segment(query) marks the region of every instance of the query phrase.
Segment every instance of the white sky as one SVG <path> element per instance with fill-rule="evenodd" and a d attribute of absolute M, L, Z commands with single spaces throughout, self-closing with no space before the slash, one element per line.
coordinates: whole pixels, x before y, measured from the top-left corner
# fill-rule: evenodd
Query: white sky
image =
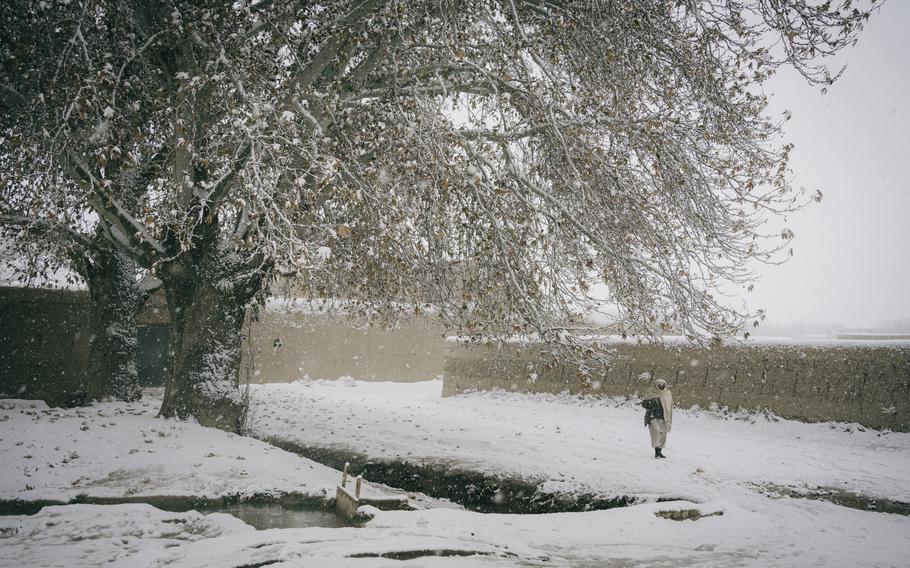
<path fill-rule="evenodd" d="M 791 165 L 795 175 L 794 186 L 824 192 L 823 201 L 791 217 L 789 225 L 796 232 L 794 259 L 782 266 L 761 267 L 761 279 L 748 297 L 749 308 L 768 308 L 768 324 L 814 324 L 839 323 L 849 326 L 873 326 L 883 320 L 910 318 L 910 198 L 907 169 L 910 164 L 910 29 L 910 1 L 892 0 L 870 19 L 857 45 L 838 59 L 849 65 L 844 75 L 823 96 L 791 71 L 782 72 L 765 87 L 772 97 L 771 112 L 793 111 L 793 116 L 786 127 L 786 140 L 795 144 Z"/>

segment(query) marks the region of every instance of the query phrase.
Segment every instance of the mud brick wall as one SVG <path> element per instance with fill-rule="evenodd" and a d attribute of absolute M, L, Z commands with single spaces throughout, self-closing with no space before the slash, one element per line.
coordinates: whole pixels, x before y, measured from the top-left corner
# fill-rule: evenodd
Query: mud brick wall
<path fill-rule="evenodd" d="M 67 406 L 82 403 L 84 397 L 89 338 L 87 324 L 89 316 L 88 296 L 86 291 L 31 289 L 0 286 L 0 398 L 42 399 L 54 406 Z"/>
<path fill-rule="evenodd" d="M 360 327 L 327 316 L 299 311 L 274 313 L 265 311 L 259 320 L 252 323 L 248 348 L 244 349 L 244 366 L 252 355 L 253 382 L 291 381 L 306 376 L 316 379 L 334 379 L 346 375 L 357 379 L 409 381 L 426 380 L 442 375 L 445 355 L 445 330 L 431 318 L 417 318 L 394 329 Z M 44 399 L 50 406 L 68 406 L 82 404 L 90 377 L 86 376 L 89 348 L 89 304 L 87 291 L 0 287 L 0 398 Z M 151 297 L 139 315 L 139 325 L 165 327 L 170 321 L 163 295 L 158 293 Z M 143 351 L 151 348 L 140 340 L 140 362 L 154 363 L 160 360 L 143 359 Z"/>
<path fill-rule="evenodd" d="M 719 405 L 734 409 L 769 410 L 782 417 L 808 421 L 834 421 L 857 422 L 872 428 L 910 431 L 910 345 L 783 346 L 726 346 L 709 350 L 686 346 L 635 344 L 616 344 L 617 355 L 606 373 L 586 380 L 570 365 L 546 366 L 539 350 L 532 345 L 468 346 L 450 344 L 444 370 L 444 396 L 475 390 L 503 389 L 521 392 L 570 393 L 588 393 L 612 396 L 629 396 L 644 393 L 649 382 L 640 378 L 644 373 L 667 380 L 673 392 L 676 403 L 682 407 Z"/>
<path fill-rule="evenodd" d="M 265 312 L 251 325 L 249 349 L 243 350 L 244 364 L 249 360 L 251 352 L 254 372 L 253 382 L 287 382 L 307 376 L 312 379 L 334 379 L 344 376 L 365 380 L 409 382 L 432 379 L 442 374 L 446 352 L 445 345 L 446 330 L 437 322 L 429 318 L 418 318 L 402 323 L 392 330 L 379 327 L 360 327 L 331 316 L 301 312 Z"/>

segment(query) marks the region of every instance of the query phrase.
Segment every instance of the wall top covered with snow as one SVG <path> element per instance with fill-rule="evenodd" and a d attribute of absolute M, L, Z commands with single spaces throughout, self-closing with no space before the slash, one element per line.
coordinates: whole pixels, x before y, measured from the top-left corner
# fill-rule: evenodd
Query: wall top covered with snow
<path fill-rule="evenodd" d="M 868 348 L 889 347 L 910 349 L 910 338 L 880 338 L 875 334 L 852 334 L 847 338 L 753 336 L 747 339 L 730 339 L 723 344 L 728 347 L 744 348 L 773 346 L 780 347 L 795 347 L 825 349 L 836 347 Z M 655 345 L 667 348 L 692 348 L 692 343 L 683 336 L 666 335 L 656 341 L 646 337 L 621 336 L 617 335 L 592 335 L 585 337 L 588 341 L 610 346 L 629 345 Z M 479 343 L 493 343 L 489 341 L 478 341 L 462 336 L 449 336 L 445 338 L 447 344 L 471 345 Z M 509 344 L 540 345 L 541 341 L 530 337 L 510 337 L 502 341 Z"/>
<path fill-rule="evenodd" d="M 856 422 L 875 428 L 910 431 L 910 345 L 905 342 L 850 342 L 829 345 L 780 343 L 747 346 L 727 345 L 712 350 L 677 344 L 615 343 L 616 355 L 608 370 L 595 376 L 584 376 L 573 366 L 567 364 L 547 365 L 541 346 L 527 343 L 464 345 L 450 342 L 444 375 L 444 396 L 452 395 L 471 390 L 499 389 L 524 392 L 550 392 L 591 393 L 612 396 L 632 396 L 644 392 L 651 380 L 666 379 L 674 393 L 674 399 L 679 405 L 709 407 L 714 404 L 731 408 L 766 409 L 783 417 L 811 421 L 835 421 Z"/>

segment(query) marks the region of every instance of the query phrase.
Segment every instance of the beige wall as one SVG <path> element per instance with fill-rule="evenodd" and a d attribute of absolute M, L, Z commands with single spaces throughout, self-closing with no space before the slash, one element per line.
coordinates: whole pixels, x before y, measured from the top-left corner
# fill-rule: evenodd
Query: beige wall
<path fill-rule="evenodd" d="M 593 393 L 614 396 L 627 396 L 645 391 L 648 383 L 638 377 L 643 373 L 667 380 L 679 405 L 708 407 L 714 403 L 732 408 L 761 409 L 766 408 L 783 417 L 812 421 L 836 420 L 861 423 L 871 427 L 910 432 L 910 346 L 852 346 L 819 348 L 803 346 L 724 347 L 708 351 L 690 347 L 623 344 L 617 347 L 618 357 L 606 374 L 586 383 L 569 365 L 557 365 L 548 369 L 541 365 L 540 353 L 532 347 L 511 345 L 501 349 L 488 346 L 465 347 L 450 344 L 444 372 L 444 397 L 469 390 L 503 389 L 524 392 L 548 392 Z M 534 382 L 528 378 L 532 372 L 538 376 Z"/>
<path fill-rule="evenodd" d="M 307 375 L 311 378 L 334 379 L 345 375 L 364 380 L 416 381 L 434 378 L 442 374 L 445 354 L 444 329 L 433 319 L 415 319 L 394 330 L 354 326 L 336 318 L 299 312 L 266 312 L 251 327 L 254 381 L 263 382 L 292 381 Z M 43 399 L 52 405 L 81 404 L 86 393 L 86 372 L 89 343 L 87 292 L 79 290 L 50 290 L 10 287 L 0 287 L 0 398 L 7 397 Z M 151 298 L 140 315 L 139 323 L 165 325 L 169 323 L 165 298 L 160 292 Z M 273 348 L 275 338 L 281 338 L 281 348 Z M 249 352 L 245 347 L 245 359 L 249 360 Z"/>
<path fill-rule="evenodd" d="M 687 347 L 619 344 L 617 358 L 608 372 L 591 383 L 583 381 L 568 364 L 545 369 L 536 350 L 515 344 L 501 350 L 483 346 L 465 347 L 444 343 L 445 329 L 433 318 L 414 319 L 393 330 L 358 326 L 323 315 L 300 312 L 265 311 L 260 321 L 251 324 L 251 342 L 254 382 L 280 382 L 301 378 L 332 379 L 347 375 L 362 380 L 417 381 L 444 375 L 444 395 L 496 388 L 526 392 L 588 392 L 623 397 L 642 391 L 648 385 L 637 377 L 645 372 L 669 381 L 677 403 L 683 406 L 719 404 L 733 408 L 767 408 L 784 417 L 813 421 L 826 420 L 854 421 L 874 427 L 910 432 L 910 346 L 849 346 L 822 348 L 803 346 L 728 347 L 708 351 Z M 87 298 L 85 292 L 0 289 L 0 396 L 43 398 L 53 405 L 77 402 L 84 391 L 87 345 Z M 142 319 L 157 322 L 159 317 L 146 314 Z M 536 373 L 537 379 L 531 383 L 529 373 Z M 273 347 L 279 337 L 281 346 Z"/>
<path fill-rule="evenodd" d="M 415 381 L 431 379 L 442 374 L 445 356 L 445 329 L 434 320 L 423 318 L 411 320 L 394 329 L 375 327 L 355 327 L 352 323 L 328 316 L 303 312 L 284 312 L 266 311 L 251 327 L 251 342 L 254 372 L 253 382 L 284 382 L 299 379 L 305 375 L 312 379 L 334 379 L 344 375 L 363 380 Z M 280 347 L 274 347 L 276 339 L 280 339 Z"/>
<path fill-rule="evenodd" d="M 445 355 L 445 330 L 435 319 L 424 317 L 405 322 L 395 329 L 361 326 L 338 315 L 332 316 L 299 309 L 279 307 L 287 301 L 274 301 L 275 307 L 262 310 L 258 319 L 252 321 L 250 329 L 250 344 L 244 346 L 243 368 L 252 359 L 252 382 L 287 382 L 307 376 L 313 379 L 332 379 L 348 376 L 361 380 L 384 380 L 407 381 L 427 380 L 442 375 Z M 149 299 L 139 319 L 142 324 L 170 324 L 164 292 L 160 291 Z M 275 347 L 276 339 L 280 339 L 280 347 Z"/>

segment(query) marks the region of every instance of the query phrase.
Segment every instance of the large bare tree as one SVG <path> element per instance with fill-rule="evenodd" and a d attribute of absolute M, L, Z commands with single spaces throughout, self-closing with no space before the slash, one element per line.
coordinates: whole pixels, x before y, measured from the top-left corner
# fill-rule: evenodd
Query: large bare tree
<path fill-rule="evenodd" d="M 13 180 L 5 180 L 3 210 L 0 214 L 0 241 L 4 255 L 5 278 L 25 286 L 46 284 L 72 286 L 85 285 L 88 291 L 89 317 L 87 323 L 89 345 L 83 401 L 111 398 L 133 401 L 141 397 L 136 358 L 137 352 L 137 324 L 139 313 L 148 297 L 161 283 L 141 273 L 137 266 L 102 233 L 101 229 L 85 219 L 88 212 L 78 201 L 79 191 L 61 192 L 49 195 L 31 190 L 33 178 L 24 174 L 17 185 Z M 59 184 L 66 185 L 67 179 L 58 179 Z"/>
<path fill-rule="evenodd" d="M 805 199 L 791 190 L 787 176 L 788 146 L 777 141 L 780 125 L 766 114 L 761 84 L 782 65 L 792 65 L 811 82 L 827 84 L 837 78 L 816 61 L 852 43 L 871 9 L 848 2 L 737 0 L 640 1 L 454 0 L 298 2 L 54 1 L 3 5 L 2 96 L 5 106 L 3 142 L 15 157 L 4 170 L 4 187 L 51 195 L 74 190 L 107 241 L 162 280 L 173 320 L 168 383 L 161 415 L 194 416 L 203 423 L 236 429 L 242 407 L 237 382 L 241 328 L 247 309 L 276 273 L 296 278 L 311 296 L 365 301 L 374 312 L 427 303 L 472 335 L 533 334 L 568 350 L 589 349 L 578 337 L 591 331 L 578 320 L 590 310 L 608 312 L 614 329 L 656 334 L 671 327 L 697 339 L 733 334 L 747 317 L 715 298 L 719 285 L 748 282 L 750 260 L 774 260 L 792 233 L 762 234 L 767 219 L 799 207 Z"/>

